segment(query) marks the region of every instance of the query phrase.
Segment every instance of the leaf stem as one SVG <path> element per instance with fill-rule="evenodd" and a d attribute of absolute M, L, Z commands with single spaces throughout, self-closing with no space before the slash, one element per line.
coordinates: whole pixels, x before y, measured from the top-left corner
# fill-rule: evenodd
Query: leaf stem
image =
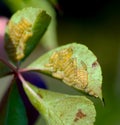
<path fill-rule="evenodd" d="M 0 61 L 7 66 L 14 72 L 17 73 L 17 68 L 13 65 L 7 61 L 2 58 L 0 58 Z"/>

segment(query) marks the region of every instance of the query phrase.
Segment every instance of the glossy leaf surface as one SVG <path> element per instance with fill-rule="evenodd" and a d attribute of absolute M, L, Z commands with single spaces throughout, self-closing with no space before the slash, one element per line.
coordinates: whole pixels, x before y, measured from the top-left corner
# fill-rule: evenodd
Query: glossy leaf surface
<path fill-rule="evenodd" d="M 22 79 L 24 89 L 28 97 L 35 108 L 44 116 L 47 121 L 49 125 L 93 125 L 93 124 L 95 120 L 96 112 L 93 104 L 90 100 L 85 97 L 81 96 L 75 96 L 63 94 L 58 93 L 49 91 L 48 90 L 40 89 L 34 86 L 23 80 Z"/>
<path fill-rule="evenodd" d="M 73 87 L 79 90 L 81 90 L 89 94 L 99 98 L 102 99 L 102 89 L 101 91 L 102 85 L 102 75 L 101 68 L 97 60 L 97 58 L 93 53 L 92 51 L 88 49 L 89 48 L 84 45 L 75 43 L 71 43 L 73 44 L 68 44 L 57 48 L 52 50 L 49 52 L 45 54 L 28 66 L 29 69 L 39 70 L 37 71 L 42 72 L 52 76 L 52 77 L 57 78 L 61 80 L 68 85 Z"/>
<path fill-rule="evenodd" d="M 27 117 L 25 108 L 23 102 L 19 93 L 18 90 L 16 82 L 14 81 L 13 85 L 11 87 L 11 91 L 10 89 L 7 103 L 5 113 L 5 120 L 3 125 L 27 125 Z"/>
<path fill-rule="evenodd" d="M 1 62 L 0 63 L 0 78 L 5 76 L 9 71 L 10 73 L 10 70 L 6 65 Z"/>

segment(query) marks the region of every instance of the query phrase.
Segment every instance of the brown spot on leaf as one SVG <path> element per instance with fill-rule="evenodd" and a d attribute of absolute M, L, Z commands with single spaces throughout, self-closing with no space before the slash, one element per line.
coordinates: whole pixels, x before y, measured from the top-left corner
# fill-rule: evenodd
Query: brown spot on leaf
<path fill-rule="evenodd" d="M 92 68 L 96 67 L 98 64 L 98 62 L 96 61 L 92 64 Z"/>
<path fill-rule="evenodd" d="M 61 112 L 60 117 L 63 117 L 63 113 L 62 114 Z"/>
<path fill-rule="evenodd" d="M 81 109 L 80 108 L 76 114 L 74 121 L 75 122 L 76 122 L 81 119 L 87 116 L 86 115 L 86 114 L 83 113 Z"/>

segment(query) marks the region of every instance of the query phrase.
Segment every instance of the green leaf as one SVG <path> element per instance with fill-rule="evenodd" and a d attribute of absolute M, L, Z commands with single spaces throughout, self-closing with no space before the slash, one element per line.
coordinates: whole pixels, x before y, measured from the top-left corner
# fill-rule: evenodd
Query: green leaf
<path fill-rule="evenodd" d="M 9 71 L 10 73 L 10 70 L 4 63 L 0 62 L 0 78 L 5 76 Z"/>
<path fill-rule="evenodd" d="M 65 45 L 61 47 L 56 48 L 45 54 L 28 66 L 29 69 L 38 70 L 38 71 L 52 76 L 53 77 L 61 80 L 68 85 L 73 87 L 77 89 L 99 98 L 102 99 L 102 89 L 101 91 L 102 85 L 102 75 L 101 68 L 97 60 L 97 58 L 93 53 L 92 51 L 88 49 L 89 48 L 84 45 L 75 43 L 70 43 L 72 44 Z"/>
<path fill-rule="evenodd" d="M 6 111 L 4 124 L 2 125 L 27 125 L 27 117 L 25 108 L 22 100 L 18 90 L 17 85 L 15 81 L 13 81 L 13 86 L 12 84 L 8 99 Z"/>
<path fill-rule="evenodd" d="M 58 5 L 58 0 L 47 0 L 50 1 L 54 6 Z"/>
<path fill-rule="evenodd" d="M 30 84 L 23 80 L 22 79 L 23 86 L 26 93 L 31 102 L 36 109 L 44 116 L 47 121 L 49 125 L 93 125 L 93 124 L 95 120 L 96 113 L 95 108 L 93 104 L 90 100 L 83 96 L 75 96 L 64 94 L 57 93 L 42 89 L 38 89 L 38 88 Z"/>
<path fill-rule="evenodd" d="M 51 21 L 49 26 L 46 32 L 42 38 L 41 41 L 41 43 L 45 48 L 50 49 L 54 48 L 58 46 L 57 39 L 57 31 L 56 27 L 57 23 L 56 18 L 56 12 L 54 8 L 51 4 L 51 3 L 55 5 L 56 7 L 57 1 L 55 0 L 50 0 L 51 2 L 50 4 L 49 0 L 18 0 L 16 3 L 16 0 L 4 0 L 5 3 L 10 9 L 12 13 L 16 12 L 18 10 L 22 9 L 26 7 L 38 7 L 46 11 L 51 17 Z"/>
<path fill-rule="evenodd" d="M 6 91 L 2 98 L 1 97 L 0 104 L 0 125 L 4 125 L 6 113 L 6 109 L 8 100 L 11 87 L 12 86 L 9 86 Z"/>
<path fill-rule="evenodd" d="M 36 46 L 40 39 L 43 35 L 47 28 L 50 22 L 50 17 L 46 12 L 46 11 L 39 9 L 41 8 L 36 8 L 28 7 L 16 12 L 11 18 L 9 22 L 6 30 L 5 39 L 5 47 L 7 52 L 9 56 L 12 61 L 17 62 L 27 57 L 33 50 Z"/>

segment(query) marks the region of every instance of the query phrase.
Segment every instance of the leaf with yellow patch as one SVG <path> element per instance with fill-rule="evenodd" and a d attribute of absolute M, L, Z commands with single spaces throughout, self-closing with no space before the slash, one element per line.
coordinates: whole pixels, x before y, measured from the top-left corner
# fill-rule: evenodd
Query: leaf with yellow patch
<path fill-rule="evenodd" d="M 46 12 L 46 11 L 39 9 L 41 8 L 35 8 L 29 7 L 18 11 L 14 14 L 13 15 L 10 20 L 6 29 L 5 40 L 5 47 L 7 52 L 9 56 L 12 61 L 17 62 L 22 60 L 26 58 L 33 50 L 36 46 L 40 39 L 43 35 L 47 28 L 49 24 L 51 19 L 49 15 Z"/>
<path fill-rule="evenodd" d="M 87 93 L 93 96 L 98 97 L 101 99 L 102 99 L 102 73 L 101 68 L 97 60 L 97 57 L 93 54 L 94 53 L 90 50 L 84 45 L 76 43 L 71 43 L 57 48 L 52 50 L 49 52 L 45 54 L 28 66 L 28 68 L 32 70 L 36 70 L 40 72 L 45 73 L 52 76 L 53 77 L 61 80 L 68 85 L 73 87 L 77 89 Z"/>
<path fill-rule="evenodd" d="M 56 12 L 54 8 L 55 7 L 52 7 L 55 6 L 59 11 L 59 5 L 57 4 L 57 0 L 20 0 L 16 2 L 16 0 L 4 0 L 4 2 L 9 8 L 12 13 L 14 13 L 18 10 L 28 7 L 38 7 L 46 11 L 51 17 L 51 21 L 49 26 L 46 32 L 42 38 L 41 37 L 41 42 L 42 46 L 43 46 L 48 49 L 50 49 L 54 48 L 58 46 L 57 39 L 57 29 L 56 27 L 57 23 L 56 16 Z M 53 4 L 53 6 L 51 6 L 52 4 Z"/>

